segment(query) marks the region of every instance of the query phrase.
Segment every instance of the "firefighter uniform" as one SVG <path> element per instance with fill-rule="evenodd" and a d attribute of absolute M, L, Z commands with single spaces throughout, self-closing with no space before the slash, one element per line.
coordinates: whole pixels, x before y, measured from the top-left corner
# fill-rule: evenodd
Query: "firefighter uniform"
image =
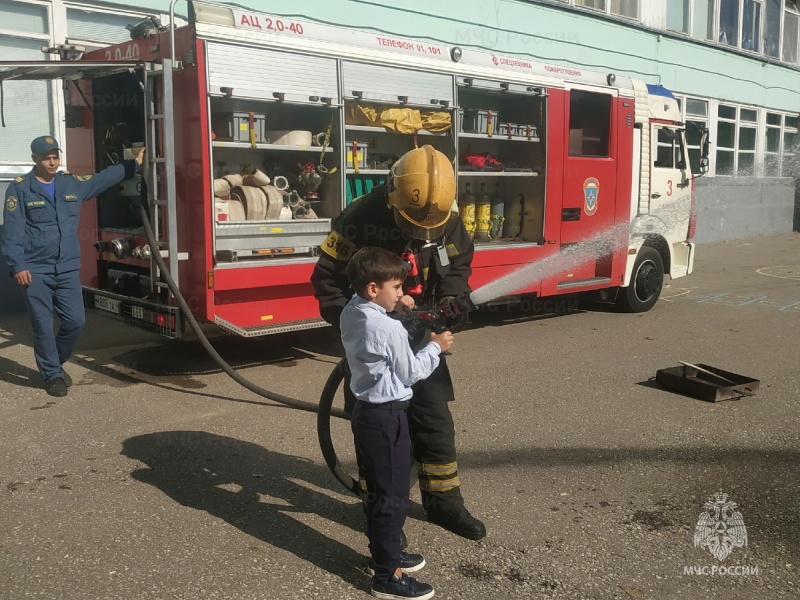
<path fill-rule="evenodd" d="M 419 308 L 432 308 L 444 297 L 467 293 L 474 247 L 460 219 L 454 213 L 449 219 L 440 238 L 429 242 L 410 237 L 409 233 L 399 226 L 387 201 L 387 188 L 384 183 L 349 205 L 334 222 L 333 230 L 321 246 L 322 253 L 311 278 L 322 317 L 337 328 L 341 311 L 354 293 L 345 273 L 349 258 L 362 246 L 378 246 L 396 253 L 415 252 L 422 289 L 421 294 L 411 294 Z M 463 506 L 456 454 L 454 424 L 448 405 L 454 398 L 454 390 L 446 361 L 443 355 L 439 366 L 430 377 L 413 385 L 413 399 L 407 412 L 414 459 L 418 465 L 419 484 L 424 507 L 428 512 L 429 519 L 465 537 L 478 540 L 486 535 L 484 525 L 470 515 Z M 354 401 L 347 381 L 345 388 L 346 405 Z"/>
<path fill-rule="evenodd" d="M 135 173 L 138 167 L 134 159 L 118 165 L 114 165 L 95 175 L 75 176 L 66 171 L 56 173 L 54 180 L 54 199 L 52 199 L 36 176 L 34 170 L 15 179 L 8 188 L 5 194 L 2 251 L 9 265 L 12 277 L 24 271 L 29 271 L 32 276 L 31 283 L 25 287 L 26 300 L 33 328 L 35 360 L 45 383 L 64 376 L 62 365 L 71 354 L 85 321 L 82 293 L 79 277 L 80 257 L 78 227 L 81 204 Z M 57 336 L 53 332 L 53 311 L 60 317 L 61 325 Z M 57 143 L 50 138 L 51 147 L 57 149 Z"/>

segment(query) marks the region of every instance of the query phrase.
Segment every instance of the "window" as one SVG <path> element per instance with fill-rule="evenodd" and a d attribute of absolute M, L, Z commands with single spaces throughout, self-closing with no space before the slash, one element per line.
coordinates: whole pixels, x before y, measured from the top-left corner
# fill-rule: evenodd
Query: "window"
<path fill-rule="evenodd" d="M 691 37 L 698 39 L 709 40 L 713 40 L 714 18 L 713 4 L 714 0 L 692 0 L 691 23 Z"/>
<path fill-rule="evenodd" d="M 727 105 L 720 104 L 718 108 L 717 136 L 716 143 L 717 148 L 716 153 L 716 175 L 721 176 L 732 176 L 735 172 L 736 125 L 736 107 Z"/>
<path fill-rule="evenodd" d="M 639 10 L 640 0 L 568 0 L 573 5 L 601 11 L 605 13 L 624 17 L 632 19 L 639 19 Z"/>
<path fill-rule="evenodd" d="M 780 43 L 782 0 L 766 0 L 766 5 L 764 45 L 764 53 L 768 56 L 776 58 L 780 58 L 780 52 L 781 48 Z"/>
<path fill-rule="evenodd" d="M 30 163 L 30 140 L 37 135 L 58 133 L 54 130 L 54 120 L 52 116 L 52 101 L 49 83 L 34 81 L 6 81 L 3 87 L 3 104 L 6 126 L 0 135 L 0 162 L 7 165 L 11 163 Z M 50 45 L 50 34 L 48 6 L 17 1 L 0 0 L 0 17 L 2 24 L 0 28 L 9 34 L 0 34 L 0 55 L 3 60 L 40 60 L 44 58 L 40 47 Z"/>
<path fill-rule="evenodd" d="M 125 25 L 130 24 L 135 24 L 140 21 L 141 17 L 84 10 L 71 8 L 67 8 L 67 19 L 68 37 L 72 40 L 100 43 L 104 45 L 123 42 L 130 39 L 130 34 Z"/>
<path fill-rule="evenodd" d="M 690 0 L 668 0 L 667 7 L 667 28 L 670 30 L 689 34 Z"/>
<path fill-rule="evenodd" d="M 688 34 L 697 39 L 709 40 L 713 38 L 714 15 L 713 10 L 713 0 L 667 0 L 667 29 Z"/>
<path fill-rule="evenodd" d="M 611 109 L 611 96 L 602 94 L 573 90 L 570 93 L 569 142 L 569 155 L 574 156 L 594 156 L 603 157 L 608 156 Z"/>
<path fill-rule="evenodd" d="M 738 176 L 755 176 L 755 161 L 756 143 L 758 127 L 758 111 L 753 109 L 740 108 L 739 118 L 740 122 L 738 133 L 737 160 L 737 168 L 736 172 Z"/>
<path fill-rule="evenodd" d="M 740 0 L 720 0 L 720 7 L 719 30 L 718 41 L 723 44 L 735 47 L 738 47 L 739 15 L 739 10 Z"/>
<path fill-rule="evenodd" d="M 742 49 L 761 53 L 761 22 L 762 2 L 759 0 L 744 0 L 743 14 L 742 19 L 742 33 L 741 37 L 742 41 Z"/>
<path fill-rule="evenodd" d="M 780 157 L 781 137 L 783 114 L 771 113 L 768 112 L 766 116 L 765 145 L 764 168 L 764 175 L 767 177 L 780 177 Z"/>
<path fill-rule="evenodd" d="M 634 19 L 639 19 L 639 0 L 611 0 L 611 13 L 617 15 Z"/>
<path fill-rule="evenodd" d="M 657 146 L 654 167 L 659 168 L 666 168 L 675 169 L 680 161 L 680 145 L 678 142 L 678 134 L 675 130 L 663 127 L 659 127 L 657 137 Z"/>
<path fill-rule="evenodd" d="M 685 103 L 686 109 L 686 135 L 690 166 L 693 174 L 701 174 L 700 165 L 701 150 L 700 146 L 702 131 L 708 128 L 708 102 L 703 100 L 687 98 Z"/>
<path fill-rule="evenodd" d="M 574 4 L 578 6 L 583 6 L 589 8 L 600 10 L 604 12 L 606 11 L 606 0 L 575 0 Z"/>
<path fill-rule="evenodd" d="M 45 34 L 49 33 L 47 8 L 45 6 L 30 4 L 8 0 L 0 0 L 0 20 L 2 20 L 2 29 L 16 32 L 22 35 L 27 34 Z"/>
<path fill-rule="evenodd" d="M 798 12 L 797 3 L 793 0 L 785 0 L 784 22 L 783 45 L 782 57 L 785 62 L 794 64 L 798 64 L 798 43 L 800 24 L 800 13 Z"/>
<path fill-rule="evenodd" d="M 784 121 L 783 147 L 782 160 L 781 176 L 786 177 L 800 177 L 800 169 L 797 163 L 799 159 L 800 149 L 798 145 L 800 138 L 798 138 L 798 119 L 797 115 L 786 115 Z"/>

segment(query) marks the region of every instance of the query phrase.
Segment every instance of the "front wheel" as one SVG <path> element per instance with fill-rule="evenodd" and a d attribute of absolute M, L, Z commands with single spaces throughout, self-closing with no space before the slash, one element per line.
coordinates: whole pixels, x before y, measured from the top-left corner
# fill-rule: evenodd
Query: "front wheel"
<path fill-rule="evenodd" d="M 648 311 L 655 305 L 663 288 L 664 270 L 662 258 L 658 251 L 648 246 L 643 246 L 639 252 L 635 262 L 629 286 L 621 288 L 616 302 L 623 311 L 635 313 Z"/>

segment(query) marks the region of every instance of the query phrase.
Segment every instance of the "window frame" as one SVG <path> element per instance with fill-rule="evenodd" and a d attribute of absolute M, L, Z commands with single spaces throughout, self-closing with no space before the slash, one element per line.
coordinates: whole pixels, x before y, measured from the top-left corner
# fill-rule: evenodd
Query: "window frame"
<path fill-rule="evenodd" d="M 642 18 L 642 0 L 630 0 L 636 2 L 636 16 L 632 17 L 612 10 L 612 6 L 615 0 L 559 0 L 573 7 L 583 10 L 596 12 L 604 14 L 629 21 L 641 22 Z M 581 3 L 582 1 L 599 2 L 603 2 L 603 8 L 599 8 L 592 6 L 588 6 Z M 621 3 L 626 0 L 616 0 Z"/>

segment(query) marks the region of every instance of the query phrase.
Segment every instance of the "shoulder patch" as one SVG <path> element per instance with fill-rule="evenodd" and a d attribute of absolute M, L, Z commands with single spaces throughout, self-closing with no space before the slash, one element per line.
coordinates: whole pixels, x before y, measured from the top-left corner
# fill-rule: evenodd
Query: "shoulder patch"
<path fill-rule="evenodd" d="M 15 182 L 19 182 L 18 183 L 23 181 L 23 177 L 19 176 L 14 179 Z"/>
<path fill-rule="evenodd" d="M 324 242 L 320 245 L 321 250 L 336 260 L 347 262 L 352 256 L 356 249 L 356 245 L 352 242 L 341 235 L 336 231 L 332 231 Z"/>
<path fill-rule="evenodd" d="M 61 172 L 65 175 L 71 175 L 71 172 L 67 170 L 65 170 Z"/>
<path fill-rule="evenodd" d="M 82 181 L 87 181 L 91 179 L 93 175 L 86 175 L 84 176 L 74 176 L 77 180 Z"/>
<path fill-rule="evenodd" d="M 9 212 L 14 212 L 16 209 L 18 205 L 18 200 L 17 198 L 13 196 L 9 196 L 6 201 L 6 210 Z"/>

